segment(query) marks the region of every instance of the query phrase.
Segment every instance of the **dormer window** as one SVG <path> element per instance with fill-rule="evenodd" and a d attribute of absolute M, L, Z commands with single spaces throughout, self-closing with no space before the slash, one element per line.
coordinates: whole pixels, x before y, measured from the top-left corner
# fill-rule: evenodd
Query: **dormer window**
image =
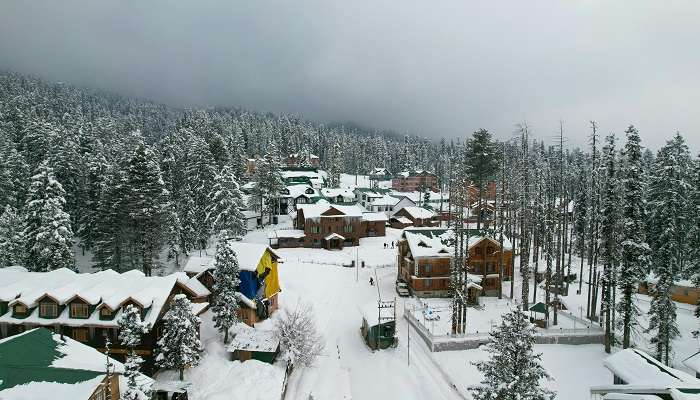
<path fill-rule="evenodd" d="M 88 304 L 80 303 L 72 303 L 70 307 L 70 314 L 71 318 L 88 318 L 89 316 L 89 308 Z"/>
<path fill-rule="evenodd" d="M 41 302 L 39 309 L 39 317 L 44 318 L 56 318 L 58 315 L 58 305 L 53 302 Z"/>
<path fill-rule="evenodd" d="M 27 307 L 23 304 L 16 304 L 14 307 L 15 313 L 18 314 L 25 314 L 27 311 Z"/>

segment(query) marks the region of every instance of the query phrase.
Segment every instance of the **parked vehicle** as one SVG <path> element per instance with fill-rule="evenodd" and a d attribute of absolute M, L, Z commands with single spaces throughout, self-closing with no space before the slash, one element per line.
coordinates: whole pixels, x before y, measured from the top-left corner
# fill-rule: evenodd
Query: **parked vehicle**
<path fill-rule="evenodd" d="M 402 281 L 397 280 L 396 283 L 396 292 L 397 292 L 399 296 L 404 297 L 410 296 L 410 292 L 406 283 Z"/>

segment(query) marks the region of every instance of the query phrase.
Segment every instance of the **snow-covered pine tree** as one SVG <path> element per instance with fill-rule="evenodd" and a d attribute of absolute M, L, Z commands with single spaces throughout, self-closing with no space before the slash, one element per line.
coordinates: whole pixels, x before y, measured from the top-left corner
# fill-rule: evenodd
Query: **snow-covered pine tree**
<path fill-rule="evenodd" d="M 330 187 L 339 187 L 340 183 L 340 176 L 343 171 L 343 162 L 340 144 L 336 139 L 331 146 L 329 150 L 328 161 L 328 173 L 329 181 L 328 183 Z"/>
<path fill-rule="evenodd" d="M 129 352 L 126 359 L 124 376 L 127 381 L 127 388 L 121 395 L 121 400 L 145 400 L 149 398 L 145 389 L 138 384 L 137 380 L 139 373 L 140 366 L 144 360 L 134 352 L 136 347 L 141 344 L 142 337 L 148 330 L 148 326 L 142 322 L 139 309 L 129 303 L 123 311 L 118 323 L 119 329 L 119 339 L 122 345 L 126 347 Z"/>
<path fill-rule="evenodd" d="M 493 180 L 499 166 L 499 153 L 498 148 L 491 135 L 486 129 L 480 129 L 475 131 L 471 139 L 468 140 L 465 150 L 466 156 L 466 174 L 478 188 L 478 206 L 479 212 L 477 222 L 477 230 L 481 228 L 483 217 L 482 206 L 484 189 L 485 190 L 489 180 Z"/>
<path fill-rule="evenodd" d="M 486 346 L 491 359 L 472 363 L 484 375 L 480 385 L 468 387 L 475 400 L 546 400 L 555 398 L 555 393 L 541 386 L 541 380 L 551 379 L 541 363 L 541 355 L 533 352 L 534 337 L 535 329 L 529 322 L 525 314 L 516 308 L 503 315 L 501 325 L 490 332 L 491 342 Z"/>
<path fill-rule="evenodd" d="M 280 317 L 275 321 L 276 329 L 276 334 L 279 339 L 281 351 L 280 358 L 286 362 L 287 373 L 291 373 L 292 369 L 299 366 L 312 366 L 315 360 L 322 352 L 324 347 L 322 337 L 317 331 L 314 320 L 312 308 L 308 305 L 297 304 L 293 310 L 286 309 L 282 310 Z"/>
<path fill-rule="evenodd" d="M 268 147 L 268 151 L 258 165 L 256 171 L 254 179 L 256 184 L 251 201 L 258 201 L 261 214 L 261 221 L 264 212 L 267 211 L 269 215 L 269 221 L 271 224 L 273 215 L 278 205 L 274 203 L 278 200 L 279 192 L 283 189 L 283 184 L 280 165 L 275 155 L 277 152 L 275 143 L 272 141 Z"/>
<path fill-rule="evenodd" d="M 680 275 L 687 250 L 685 239 L 687 231 L 687 194 L 688 190 L 687 171 L 689 156 L 688 150 L 681 136 L 677 135 L 658 151 L 655 166 L 655 173 L 651 175 L 649 209 L 651 213 L 653 241 L 651 240 L 653 269 L 658 280 L 652 294 L 648 332 L 655 332 L 652 341 L 656 347 L 656 354 L 658 359 L 668 364 L 672 353 L 672 341 L 679 333 L 676 318 L 676 306 L 671 297 L 672 286 Z"/>
<path fill-rule="evenodd" d="M 65 192 L 60 184 L 54 177 L 52 168 L 45 161 L 40 163 L 32 177 L 25 208 L 25 228 L 24 232 L 25 254 L 25 266 L 32 271 L 48 271 L 65 267 L 74 268 L 73 246 L 73 234 L 70 221 L 70 216 L 64 211 L 65 203 Z"/>
<path fill-rule="evenodd" d="M 193 314 L 191 301 L 183 293 L 173 296 L 169 309 L 163 317 L 163 334 L 157 343 L 156 354 L 156 364 L 162 368 L 169 369 L 178 369 L 180 381 L 184 379 L 184 369 L 195 366 L 199 363 L 201 347 L 198 331 L 200 319 Z"/>
<path fill-rule="evenodd" d="M 207 225 L 212 229 L 214 233 L 223 230 L 227 230 L 228 234 L 237 237 L 241 237 L 246 233 L 245 219 L 240 209 L 244 206 L 241 192 L 238 183 L 232 170 L 228 167 L 224 167 L 216 176 L 209 195 L 209 203 L 206 212 Z"/>
<path fill-rule="evenodd" d="M 700 241 L 700 153 L 693 163 L 694 165 L 691 175 L 691 191 L 689 209 L 689 215 L 695 219 L 691 222 L 688 234 L 688 243 L 696 244 L 691 247 L 689 257 L 690 263 L 688 268 L 692 273 L 693 282 L 696 287 L 700 287 L 700 246 L 697 245 Z M 695 316 L 700 316 L 700 300 L 695 311 Z"/>
<path fill-rule="evenodd" d="M 165 188 L 157 158 L 151 149 L 146 146 L 139 131 L 134 134 L 137 136 L 138 144 L 127 164 L 125 178 L 125 193 L 124 204 L 128 212 L 127 228 L 130 232 L 129 238 L 133 249 L 132 259 L 134 265 L 139 265 L 147 276 L 152 273 L 153 258 L 157 256 L 165 235 L 163 231 L 168 218 L 168 193 Z"/>
<path fill-rule="evenodd" d="M 603 148 L 603 162 L 605 170 L 605 174 L 601 196 L 601 237 L 600 244 L 603 263 L 603 292 L 601 310 L 605 318 L 605 338 L 604 342 L 606 354 L 611 352 L 611 347 L 614 343 L 614 328 L 611 326 L 612 322 L 611 317 L 613 309 L 613 285 L 616 267 L 619 260 L 619 232 L 621 199 L 619 191 L 619 183 L 617 177 L 617 165 L 614 133 L 606 136 L 606 142 Z"/>
<path fill-rule="evenodd" d="M 22 219 L 15 208 L 7 204 L 0 218 L 0 267 L 12 265 L 21 265 L 24 260 L 24 250 L 25 252 L 22 224 Z"/>
<path fill-rule="evenodd" d="M 532 221 L 531 221 L 530 186 L 530 169 L 531 167 L 529 153 L 529 130 L 527 125 L 523 124 L 519 128 L 521 137 L 520 140 L 521 147 L 520 162 L 519 167 L 522 190 L 519 194 L 520 238 L 520 270 L 522 281 L 522 289 L 521 296 L 523 309 L 528 311 L 529 305 L 529 291 L 531 272 L 529 261 L 531 242 L 530 238 Z"/>
<path fill-rule="evenodd" d="M 22 154 L 15 149 L 14 144 L 8 141 L 0 150 L 0 207 L 4 207 L 5 205 L 9 205 L 16 209 L 19 209 L 24 206 L 30 174 L 29 168 Z"/>
<path fill-rule="evenodd" d="M 127 255 L 127 230 L 125 226 L 128 211 L 124 205 L 124 200 L 126 196 L 125 173 L 117 165 L 107 167 L 104 184 L 101 186 L 98 205 L 94 217 L 95 224 L 92 229 L 94 253 L 97 268 L 106 269 L 112 269 L 116 271 L 123 271 L 130 268 Z"/>
<path fill-rule="evenodd" d="M 213 289 L 214 293 L 212 304 L 213 319 L 215 323 L 215 327 L 224 333 L 224 343 L 228 343 L 229 329 L 238 322 L 239 298 L 238 290 L 240 283 L 238 262 L 236 253 L 228 244 L 227 231 L 221 231 L 219 235 L 219 240 L 217 244 L 215 260 L 214 281 Z"/>
<path fill-rule="evenodd" d="M 190 193 L 188 194 L 192 197 L 195 235 L 197 244 L 200 249 L 206 248 L 207 241 L 209 238 L 210 229 L 207 223 L 207 207 L 209 203 L 209 194 L 214 181 L 215 174 L 215 167 L 214 158 L 204 140 L 193 135 L 188 146 L 190 154 L 187 167 L 187 173 Z"/>
<path fill-rule="evenodd" d="M 641 313 L 633 300 L 633 296 L 650 265 L 649 255 L 650 249 L 646 241 L 645 223 L 646 219 L 645 213 L 644 178 L 642 167 L 642 154 L 639 133 L 631 124 L 625 132 L 627 137 L 623 155 L 622 169 L 623 203 L 623 213 L 622 250 L 620 267 L 618 277 L 618 285 L 621 292 L 621 297 L 617 305 L 617 309 L 621 317 L 620 324 L 623 330 L 622 347 L 626 348 L 630 347 L 632 334 L 637 324 L 637 317 Z"/>

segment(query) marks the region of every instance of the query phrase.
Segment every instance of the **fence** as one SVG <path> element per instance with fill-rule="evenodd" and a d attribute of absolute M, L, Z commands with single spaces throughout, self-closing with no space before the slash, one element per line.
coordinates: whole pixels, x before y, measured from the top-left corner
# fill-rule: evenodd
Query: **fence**
<path fill-rule="evenodd" d="M 440 335 L 434 335 L 420 321 L 414 314 L 415 309 L 405 307 L 404 312 L 404 317 L 426 344 L 429 350 L 433 352 L 474 349 L 491 341 L 489 333 L 475 333 Z M 602 329 L 589 321 L 586 328 L 566 329 L 561 328 L 558 330 L 537 330 L 535 334 L 535 343 L 540 344 L 568 344 L 572 345 L 587 344 L 599 344 L 603 343 L 604 333 Z M 572 315 L 566 315 L 570 317 L 578 318 Z"/>

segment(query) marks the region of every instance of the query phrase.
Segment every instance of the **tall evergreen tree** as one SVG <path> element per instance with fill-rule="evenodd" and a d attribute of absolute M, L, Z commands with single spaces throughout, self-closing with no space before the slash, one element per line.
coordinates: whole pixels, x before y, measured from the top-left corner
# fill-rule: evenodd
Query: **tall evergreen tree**
<path fill-rule="evenodd" d="M 18 215 L 17 210 L 8 204 L 0 217 L 0 266 L 21 265 L 24 260 L 24 241 L 21 217 Z"/>
<path fill-rule="evenodd" d="M 493 141 L 491 133 L 484 129 L 480 129 L 473 133 L 472 137 L 468 142 L 465 150 L 466 154 L 466 171 L 467 175 L 478 188 L 478 206 L 479 212 L 477 222 L 477 229 L 481 228 L 483 218 L 482 205 L 484 191 L 489 181 L 494 179 L 499 166 L 499 153 L 497 144 Z"/>
<path fill-rule="evenodd" d="M 646 241 L 645 217 L 644 174 L 642 168 L 642 149 L 638 132 L 631 124 L 625 132 L 627 137 L 622 164 L 622 184 L 624 192 L 623 207 L 622 254 L 618 278 L 618 284 L 622 296 L 617 305 L 617 309 L 621 316 L 620 322 L 623 332 L 622 344 L 624 349 L 630 347 L 633 330 L 638 325 L 637 316 L 641 314 L 633 299 L 639 284 L 648 270 L 650 262 L 649 257 L 650 248 Z"/>
<path fill-rule="evenodd" d="M 54 177 L 52 169 L 45 160 L 37 168 L 31 182 L 25 208 L 25 223 L 24 238 L 26 253 L 25 266 L 32 271 L 48 271 L 65 267 L 74 268 L 74 260 L 72 248 L 73 242 L 73 234 L 70 221 L 70 216 L 64 211 L 65 203 L 65 192 L 60 184 Z"/>
<path fill-rule="evenodd" d="M 238 260 L 235 252 L 228 244 L 227 231 L 221 231 L 217 246 L 215 259 L 214 284 L 214 300 L 212 304 L 213 319 L 217 328 L 224 333 L 224 343 L 228 343 L 229 329 L 238 322 L 239 298 L 238 292 L 240 283 Z"/>
<path fill-rule="evenodd" d="M 232 170 L 228 167 L 224 167 L 219 174 L 216 175 L 212 188 L 209 195 L 209 204 L 206 211 L 206 217 L 207 225 L 211 227 L 214 232 L 225 230 L 231 235 L 239 237 L 243 236 L 246 232 L 245 219 L 240 209 L 244 206 L 241 191 Z"/>
<path fill-rule="evenodd" d="M 534 353 L 533 349 L 535 329 L 529 322 L 525 314 L 516 308 L 503 315 L 500 326 L 490 332 L 491 341 L 487 346 L 490 359 L 473 363 L 483 375 L 480 385 L 468 387 L 475 400 L 543 400 L 555 398 L 555 393 L 541 386 L 541 381 L 551 379 L 541 364 L 541 354 Z"/>
<path fill-rule="evenodd" d="M 147 325 L 142 322 L 139 309 L 130 304 L 124 310 L 118 322 L 119 328 L 119 338 L 122 345 L 127 348 L 128 354 L 126 359 L 124 376 L 127 381 L 127 387 L 125 391 L 121 396 L 121 400 L 144 400 L 148 399 L 146 392 L 137 382 L 140 366 L 143 362 L 142 358 L 136 354 L 135 348 L 141 344 L 143 334 L 147 333 L 148 329 Z"/>
<path fill-rule="evenodd" d="M 158 162 L 154 154 L 144 143 L 140 141 L 126 166 L 124 207 L 129 210 L 127 224 L 130 229 L 130 241 L 135 252 L 132 257 L 134 264 L 139 266 L 147 276 L 152 273 L 153 258 L 157 256 L 164 237 L 164 231 L 168 216 L 168 195 L 163 182 Z"/>
<path fill-rule="evenodd" d="M 162 368 L 169 369 L 178 369 L 180 381 L 184 379 L 184 369 L 196 366 L 199 362 L 201 345 L 198 335 L 200 320 L 193 312 L 191 303 L 183 293 L 173 296 L 169 309 L 163 317 L 164 324 L 162 337 L 157 341 L 156 356 L 156 364 Z"/>
<path fill-rule="evenodd" d="M 688 218 L 687 197 L 688 190 L 687 171 L 689 156 L 688 150 L 681 135 L 677 135 L 658 151 L 655 166 L 655 174 L 651 175 L 649 209 L 651 213 L 653 239 L 651 244 L 653 268 L 658 280 L 652 294 L 648 331 L 655 332 L 651 342 L 655 344 L 658 359 L 668 364 L 672 351 L 672 341 L 679 333 L 676 318 L 676 306 L 671 297 L 672 287 L 682 271 L 687 249 L 685 239 Z"/>
<path fill-rule="evenodd" d="M 619 185 L 617 177 L 617 165 L 614 133 L 606 136 L 606 143 L 603 149 L 603 160 L 605 171 L 605 175 L 601 199 L 601 254 L 603 262 L 603 293 L 601 310 L 605 318 L 605 351 L 609 354 L 614 343 L 614 330 L 612 326 L 613 296 L 616 266 L 619 261 L 619 233 L 621 199 L 618 191 Z"/>

